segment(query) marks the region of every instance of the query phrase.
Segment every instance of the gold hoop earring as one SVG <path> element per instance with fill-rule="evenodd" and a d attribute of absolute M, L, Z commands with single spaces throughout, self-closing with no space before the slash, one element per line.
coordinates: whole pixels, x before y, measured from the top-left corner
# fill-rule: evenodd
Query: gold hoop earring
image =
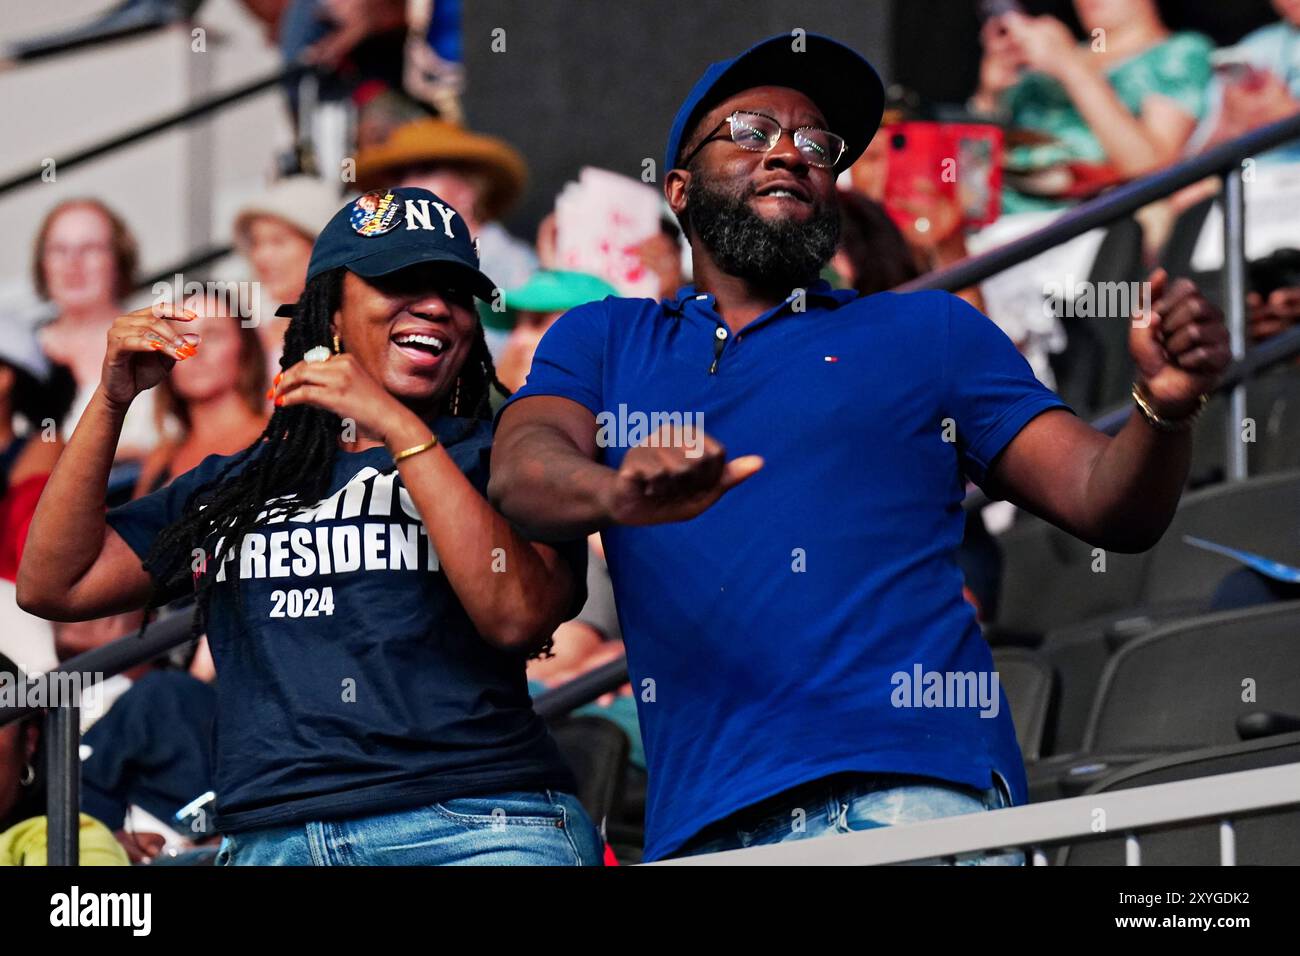
<path fill-rule="evenodd" d="M 335 354 L 340 354 L 342 351 L 340 340 L 338 335 L 336 333 L 333 337 L 333 342 L 334 350 Z"/>

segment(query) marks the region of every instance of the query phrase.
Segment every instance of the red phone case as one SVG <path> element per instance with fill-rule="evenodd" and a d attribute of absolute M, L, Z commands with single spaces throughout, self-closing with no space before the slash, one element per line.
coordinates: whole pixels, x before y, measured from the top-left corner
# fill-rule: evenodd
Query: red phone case
<path fill-rule="evenodd" d="M 889 153 L 884 205 L 892 218 L 902 229 L 914 222 L 917 214 L 910 208 L 930 201 L 926 191 L 916 183 L 919 178 L 940 195 L 961 204 L 963 228 L 986 225 L 997 219 L 1000 213 L 1001 176 L 1003 141 L 1001 129 L 991 125 L 910 121 L 883 127 L 882 134 L 888 137 Z"/>

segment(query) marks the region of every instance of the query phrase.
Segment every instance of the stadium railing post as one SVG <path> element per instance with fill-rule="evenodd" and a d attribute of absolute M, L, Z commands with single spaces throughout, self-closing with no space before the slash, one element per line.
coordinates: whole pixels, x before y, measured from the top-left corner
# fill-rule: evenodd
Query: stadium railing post
<path fill-rule="evenodd" d="M 1242 165 L 1238 162 L 1223 172 L 1225 209 L 1223 218 L 1224 227 L 1223 297 L 1233 360 L 1239 360 L 1245 355 L 1245 304 L 1246 284 L 1244 183 Z M 1228 481 L 1241 481 L 1247 477 L 1247 449 L 1240 433 L 1246 416 L 1246 383 L 1244 378 L 1230 392 L 1224 439 L 1226 443 L 1226 472 Z"/>
<path fill-rule="evenodd" d="M 53 866 L 77 866 L 79 858 L 79 800 L 80 768 L 79 753 L 80 743 L 79 726 L 80 708 L 77 702 L 61 702 L 59 706 L 51 707 L 46 715 L 44 740 L 47 765 L 47 814 L 48 826 L 47 863 Z"/>

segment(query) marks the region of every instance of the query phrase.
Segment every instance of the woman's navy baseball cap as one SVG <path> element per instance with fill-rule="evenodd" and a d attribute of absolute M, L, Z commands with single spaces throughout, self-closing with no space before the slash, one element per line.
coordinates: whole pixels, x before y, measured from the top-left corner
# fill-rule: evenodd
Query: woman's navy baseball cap
<path fill-rule="evenodd" d="M 868 61 L 853 49 L 824 35 L 810 34 L 781 34 L 765 39 L 732 59 L 713 63 L 691 90 L 677 113 L 670 131 L 665 158 L 664 172 L 677 167 L 683 142 L 704 114 L 723 100 L 748 88 L 771 85 L 796 89 L 811 98 L 825 118 L 829 130 L 843 137 L 847 146 L 838 168 L 847 168 L 861 155 L 879 127 L 884 107 L 884 91 L 880 77 Z"/>
<path fill-rule="evenodd" d="M 366 193 L 334 214 L 315 240 L 307 271 L 307 282 L 329 270 L 342 267 L 365 279 L 383 276 L 417 264 L 432 264 L 446 270 L 448 277 L 484 301 L 491 301 L 497 287 L 481 270 L 476 244 L 458 211 L 429 190 L 416 187 L 395 187 Z M 278 308 L 276 315 L 294 315 L 295 304 Z"/>

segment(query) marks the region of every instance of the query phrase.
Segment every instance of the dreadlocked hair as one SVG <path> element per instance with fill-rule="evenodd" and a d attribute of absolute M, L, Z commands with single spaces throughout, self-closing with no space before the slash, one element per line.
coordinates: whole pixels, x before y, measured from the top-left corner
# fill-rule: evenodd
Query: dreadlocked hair
<path fill-rule="evenodd" d="M 343 419 L 324 409 L 306 404 L 276 407 L 260 437 L 230 460 L 217 476 L 199 487 L 188 498 L 177 521 L 159 532 L 143 565 L 153 581 L 152 609 L 193 586 L 196 607 L 191 634 L 196 638 L 206 632 L 216 574 L 226 554 L 238 554 L 244 537 L 267 520 L 308 508 L 326 497 L 334 470 Z M 342 302 L 344 268 L 327 271 L 308 282 L 286 329 L 281 369 L 292 367 L 312 348 L 333 343 L 332 321 Z M 491 393 L 494 388 L 505 398 L 512 394 L 498 381 L 481 323 L 476 323 L 476 337 L 459 375 L 439 411 L 468 419 L 441 444 L 451 446 L 469 436 L 481 421 L 492 419 Z M 231 576 L 237 607 L 242 608 L 238 578 Z M 394 464 L 385 473 L 397 471 Z"/>

